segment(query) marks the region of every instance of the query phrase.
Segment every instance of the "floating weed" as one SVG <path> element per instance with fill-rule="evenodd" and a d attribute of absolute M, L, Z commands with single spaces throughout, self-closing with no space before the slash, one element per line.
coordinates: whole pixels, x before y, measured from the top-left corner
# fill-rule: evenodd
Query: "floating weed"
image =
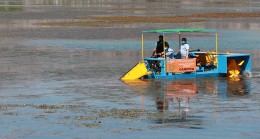
<path fill-rule="evenodd" d="M 19 11 L 23 11 L 23 8 L 21 7 L 5 6 L 4 7 L 0 7 L 0 12 L 8 12 Z"/>
<path fill-rule="evenodd" d="M 22 5 L 24 3 L 21 1 L 2 1 L 1 0 L 0 5 L 13 5 L 17 6 L 18 5 Z"/>
<path fill-rule="evenodd" d="M 4 113 L 4 115 L 18 115 L 18 113 L 14 112 L 8 112 Z"/>
<path fill-rule="evenodd" d="M 109 111 L 103 111 L 98 114 L 98 117 L 101 118 L 111 117 L 116 118 L 137 118 L 143 116 L 143 111 L 138 109 L 113 109 Z"/>
<path fill-rule="evenodd" d="M 143 131 L 143 129 L 141 128 L 127 128 L 131 131 Z"/>
<path fill-rule="evenodd" d="M 88 123 L 84 123 L 83 125 L 88 128 L 99 127 L 101 126 L 101 122 L 99 121 L 100 122 Z"/>
<path fill-rule="evenodd" d="M 121 10 L 126 11 L 142 11 L 153 10 L 157 10 L 155 8 L 145 7 L 133 7 L 135 8 L 131 7 L 133 8 L 114 8 L 110 10 L 123 11 Z"/>
<path fill-rule="evenodd" d="M 202 22 L 205 20 L 201 19 L 197 19 L 189 17 L 181 16 L 114 16 L 108 17 L 104 16 L 102 17 L 92 17 L 76 19 L 75 21 L 54 22 L 45 22 L 37 23 L 34 25 L 53 26 L 77 26 L 96 27 L 106 27 L 120 24 L 124 24 L 143 23 L 183 23 L 198 22 Z"/>
<path fill-rule="evenodd" d="M 63 118 L 67 120 L 71 120 L 69 119 L 76 120 L 97 120 L 97 117 L 93 117 L 86 115 L 82 116 L 64 116 Z"/>
<path fill-rule="evenodd" d="M 65 21 L 63 22 L 44 22 L 33 24 L 35 25 L 50 26 L 79 26 L 94 27 L 105 27 L 110 25 L 111 23 L 112 25 L 112 22 L 96 21 Z"/>
<path fill-rule="evenodd" d="M 52 113 L 56 113 L 56 110 L 47 110 L 49 111 L 45 111 L 45 113 L 51 114 Z"/>
<path fill-rule="evenodd" d="M 247 5 L 251 3 L 248 1 L 214 1 L 213 3 L 218 5 L 222 5 L 220 4 L 225 5 L 244 5 L 249 6 Z M 208 4 L 212 4 L 212 2 L 208 2 Z"/>
<path fill-rule="evenodd" d="M 88 116 L 80 116 L 76 118 L 79 120 L 92 120 L 94 119 Z"/>
<path fill-rule="evenodd" d="M 7 104 L 5 105 L 0 105 L 0 110 L 7 110 L 11 108 L 19 107 L 23 107 L 32 106 L 31 104 Z"/>
<path fill-rule="evenodd" d="M 34 118 L 39 120 L 41 120 L 39 119 L 43 120 L 47 119 L 46 116 L 47 115 L 39 115 Z"/>
<path fill-rule="evenodd" d="M 190 15 L 193 17 L 202 18 L 243 18 L 256 17 L 260 17 L 260 13 L 258 12 L 248 12 L 250 13 L 246 12 L 223 12 L 219 13 L 199 13 Z"/>
<path fill-rule="evenodd" d="M 63 106 L 49 105 L 43 104 L 45 105 L 33 106 L 34 107 L 37 109 L 60 109 L 65 107 Z"/>

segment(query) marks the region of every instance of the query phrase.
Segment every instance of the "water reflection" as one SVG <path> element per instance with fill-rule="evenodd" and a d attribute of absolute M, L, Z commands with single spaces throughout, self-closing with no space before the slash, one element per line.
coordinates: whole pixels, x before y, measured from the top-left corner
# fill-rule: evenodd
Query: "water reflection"
<path fill-rule="evenodd" d="M 155 123 L 163 123 L 174 124 L 182 122 L 186 123 L 187 122 L 191 123 L 189 128 L 196 128 L 201 128 L 202 123 L 204 118 L 198 114 L 196 114 L 196 111 L 200 111 L 201 107 L 200 104 L 195 104 L 200 101 L 206 105 L 208 105 L 208 109 L 212 109 L 213 113 L 218 113 L 214 109 L 222 106 L 219 102 L 226 101 L 235 97 L 239 97 L 242 99 L 249 94 L 251 90 L 250 85 L 250 79 L 234 79 L 220 78 L 216 79 L 210 78 L 208 79 L 177 80 L 174 81 L 170 80 L 140 80 L 123 82 L 135 92 L 142 96 L 142 104 L 144 109 L 148 108 L 144 106 L 150 101 L 154 102 L 153 103 L 153 107 L 156 112 L 150 120 Z M 184 126 L 181 124 L 176 124 L 179 126 Z M 196 127 L 193 125 L 197 125 Z"/>
<path fill-rule="evenodd" d="M 199 87 L 198 92 L 200 94 L 215 95 L 219 97 L 220 99 L 233 97 L 238 96 L 244 96 L 249 94 L 251 90 L 251 79 L 249 78 L 235 78 L 231 79 L 221 78 L 216 79 L 218 80 L 210 79 L 201 79 L 196 82 L 196 83 Z"/>
<path fill-rule="evenodd" d="M 179 110 L 183 107 L 180 106 L 183 101 L 185 105 L 183 111 L 188 111 L 189 101 L 190 97 L 196 96 L 197 92 L 197 87 L 194 81 L 187 80 L 189 81 L 178 81 L 166 82 L 166 84 L 163 84 L 162 87 L 165 87 L 165 90 L 161 89 L 163 90 L 161 94 L 158 96 L 159 95 L 155 95 L 155 99 L 157 110 L 161 111 L 168 110 L 169 110 L 169 104 L 172 105 L 176 104 L 177 102 Z"/>
<path fill-rule="evenodd" d="M 236 79 L 234 80 L 227 80 L 227 96 L 229 97 L 240 96 L 244 96 L 250 93 L 251 89 L 250 84 L 251 86 L 251 84 L 250 80 L 242 79 Z"/>
<path fill-rule="evenodd" d="M 180 110 L 188 111 L 190 97 L 194 97 L 198 93 L 197 89 L 196 80 L 188 80 L 168 81 L 170 80 L 165 81 L 145 80 L 136 80 L 132 81 L 124 81 L 124 83 L 128 85 L 134 91 L 140 94 L 140 95 L 144 95 L 150 98 L 155 102 L 155 106 L 158 111 L 161 112 L 169 111 L 171 106 L 172 107 L 176 107 L 174 106 L 175 104 L 179 111 Z"/>

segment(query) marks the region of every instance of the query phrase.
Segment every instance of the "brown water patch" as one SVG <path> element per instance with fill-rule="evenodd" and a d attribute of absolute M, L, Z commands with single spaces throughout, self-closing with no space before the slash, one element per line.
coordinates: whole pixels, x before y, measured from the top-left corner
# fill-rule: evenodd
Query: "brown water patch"
<path fill-rule="evenodd" d="M 114 8 L 111 10 L 123 11 L 121 10 L 130 11 L 142 11 L 153 10 L 157 10 L 155 8 L 145 7 L 132 7 L 130 8 Z"/>
<path fill-rule="evenodd" d="M 108 21 L 118 23 L 128 24 L 133 23 L 181 23 L 196 22 L 200 22 L 205 21 L 200 19 L 195 19 L 191 17 L 181 16 L 113 16 L 111 17 L 99 17 L 85 18 L 81 18 L 83 19 L 97 21 Z"/>
<path fill-rule="evenodd" d="M 248 1 L 239 1 L 235 0 L 237 1 L 218 1 L 210 2 L 206 2 L 206 4 L 212 4 L 213 3 L 217 5 L 247 5 L 251 3 Z"/>
<path fill-rule="evenodd" d="M 94 27 L 105 27 L 110 26 L 116 23 L 112 22 L 100 21 L 65 21 L 63 22 L 47 22 L 37 23 L 34 25 L 50 26 L 79 26 Z"/>
<path fill-rule="evenodd" d="M 207 18 L 245 18 L 260 17 L 260 13 L 258 12 L 222 12 L 220 13 L 198 13 L 189 15 L 181 16 L 109 16 L 91 17 L 75 19 L 71 21 L 51 22 L 45 22 L 37 23 L 34 25 L 53 26 L 77 26 L 96 27 L 106 27 L 121 24 L 145 23 L 185 23 L 198 22 L 202 22 L 206 21 Z"/>
<path fill-rule="evenodd" d="M 256 17 L 260 17 L 260 13 L 258 12 L 248 12 L 250 13 L 246 12 L 222 12 L 220 13 L 202 13 L 192 14 L 191 17 L 202 18 L 247 18 Z"/>
<path fill-rule="evenodd" d="M 201 19 L 196 19 L 192 17 L 182 16 L 108 16 L 104 16 L 102 17 L 91 17 L 87 18 L 75 19 L 75 21 L 54 22 L 48 22 L 36 23 L 35 25 L 54 26 L 84 26 L 91 27 L 110 26 L 120 24 L 124 24 L 143 23 L 183 23 L 198 22 L 202 22 L 205 20 Z"/>

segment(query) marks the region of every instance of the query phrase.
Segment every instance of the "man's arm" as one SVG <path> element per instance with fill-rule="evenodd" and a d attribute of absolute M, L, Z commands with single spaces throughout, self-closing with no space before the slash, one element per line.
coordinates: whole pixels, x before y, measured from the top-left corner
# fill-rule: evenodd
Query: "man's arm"
<path fill-rule="evenodd" d="M 188 59 L 189 51 L 189 49 L 187 49 L 186 52 L 186 59 Z"/>
<path fill-rule="evenodd" d="M 189 51 L 189 46 L 190 45 L 186 44 L 186 59 L 188 59 Z"/>

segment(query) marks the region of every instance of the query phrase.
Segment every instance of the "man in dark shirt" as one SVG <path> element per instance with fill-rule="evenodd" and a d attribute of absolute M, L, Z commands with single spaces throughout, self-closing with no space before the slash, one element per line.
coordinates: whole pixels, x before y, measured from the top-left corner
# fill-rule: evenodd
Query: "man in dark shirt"
<path fill-rule="evenodd" d="M 170 47 L 169 46 L 168 42 L 164 41 L 164 40 L 163 35 L 160 35 L 159 37 L 159 41 L 157 41 L 156 45 L 155 43 L 154 53 L 153 51 L 153 56 L 151 57 L 160 57 L 164 54 L 161 52 L 164 52 L 164 45 L 166 48 L 166 46 Z M 164 42 L 165 44 L 162 43 Z"/>

